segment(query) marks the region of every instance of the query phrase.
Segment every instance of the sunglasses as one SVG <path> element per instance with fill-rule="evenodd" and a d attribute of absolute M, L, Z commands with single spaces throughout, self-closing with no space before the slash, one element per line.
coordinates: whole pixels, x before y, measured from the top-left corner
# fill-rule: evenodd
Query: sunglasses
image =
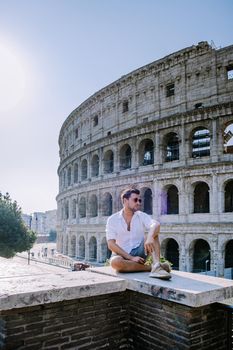
<path fill-rule="evenodd" d="M 142 200 L 138 198 L 133 198 L 133 200 L 136 204 L 138 202 L 141 203 L 142 201 Z"/>

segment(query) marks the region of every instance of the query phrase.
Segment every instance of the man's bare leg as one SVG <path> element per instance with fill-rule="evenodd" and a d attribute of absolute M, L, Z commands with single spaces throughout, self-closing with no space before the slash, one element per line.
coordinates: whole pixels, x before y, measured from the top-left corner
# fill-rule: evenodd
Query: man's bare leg
<path fill-rule="evenodd" d="M 151 271 L 151 266 L 146 265 L 139 263 L 133 261 L 127 260 L 119 256 L 115 257 L 114 256 L 111 260 L 111 267 L 115 269 L 116 271 L 121 272 L 140 272 L 144 271 L 148 272 Z"/>

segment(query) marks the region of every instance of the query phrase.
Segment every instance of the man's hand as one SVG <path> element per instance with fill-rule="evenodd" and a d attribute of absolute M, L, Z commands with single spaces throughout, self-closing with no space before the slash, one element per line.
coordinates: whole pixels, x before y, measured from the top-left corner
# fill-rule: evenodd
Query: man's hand
<path fill-rule="evenodd" d="M 155 243 L 153 238 L 151 237 L 147 237 L 147 238 L 144 244 L 145 251 L 148 255 L 152 253 L 154 250 L 155 252 Z"/>
<path fill-rule="evenodd" d="M 131 256 L 130 260 L 133 261 L 137 263 L 144 264 L 145 263 L 145 259 L 141 258 L 143 257 L 135 256 Z"/>

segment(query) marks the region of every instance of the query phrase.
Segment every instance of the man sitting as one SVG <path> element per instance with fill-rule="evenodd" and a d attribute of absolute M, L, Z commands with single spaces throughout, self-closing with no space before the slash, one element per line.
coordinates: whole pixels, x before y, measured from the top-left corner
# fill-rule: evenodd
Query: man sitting
<path fill-rule="evenodd" d="M 108 218 L 106 228 L 106 235 L 108 244 L 108 248 L 112 251 L 111 262 L 111 266 L 119 272 L 128 272 L 151 271 L 149 276 L 164 279 L 171 279 L 170 266 L 168 263 L 160 263 L 160 248 L 159 239 L 160 223 L 152 219 L 149 215 L 139 210 L 141 202 L 140 196 L 140 191 L 137 189 L 126 189 L 121 196 L 123 207 L 123 209 Z M 146 255 L 152 255 L 153 262 L 152 266 L 145 264 Z M 147 236 L 144 232 L 148 231 Z"/>

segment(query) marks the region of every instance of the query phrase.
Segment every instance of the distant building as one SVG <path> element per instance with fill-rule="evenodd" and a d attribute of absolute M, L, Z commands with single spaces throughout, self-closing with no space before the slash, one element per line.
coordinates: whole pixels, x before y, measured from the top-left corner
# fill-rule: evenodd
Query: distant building
<path fill-rule="evenodd" d="M 22 215 L 23 220 L 27 226 L 28 227 L 39 235 L 49 235 L 50 230 L 56 230 L 57 220 L 57 211 L 55 210 L 49 210 L 51 211 L 41 212 L 35 212 L 31 215 L 23 214 Z"/>

